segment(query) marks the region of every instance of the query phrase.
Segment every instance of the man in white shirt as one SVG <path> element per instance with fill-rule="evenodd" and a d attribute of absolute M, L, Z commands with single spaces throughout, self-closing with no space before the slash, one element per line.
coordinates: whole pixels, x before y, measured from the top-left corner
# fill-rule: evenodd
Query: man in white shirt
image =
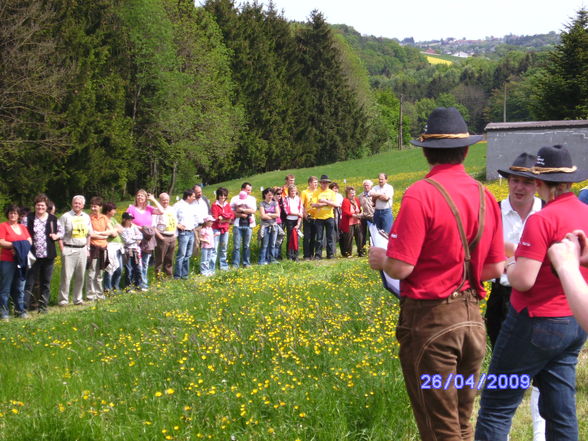
<path fill-rule="evenodd" d="M 198 216 L 192 203 L 195 198 L 194 190 L 190 189 L 183 192 L 183 199 L 177 202 L 174 206 L 178 222 L 177 226 L 178 234 L 178 251 L 176 257 L 176 263 L 174 273 L 174 279 L 187 279 L 189 274 L 189 268 L 190 258 L 192 257 L 194 240 L 194 230 L 201 220 Z"/>
<path fill-rule="evenodd" d="M 59 222 L 64 232 L 63 237 L 60 242 L 62 257 L 62 265 L 59 296 L 58 302 L 59 306 L 66 306 L 69 302 L 69 297 L 70 285 L 73 279 L 73 304 L 78 305 L 83 304 L 83 285 L 90 245 L 90 237 L 93 233 L 90 217 L 83 210 L 85 203 L 85 197 L 81 195 L 75 195 L 72 200 L 72 210 L 64 214 L 59 220 Z"/>
<path fill-rule="evenodd" d="M 374 187 L 369 193 L 369 195 L 372 199 L 375 205 L 375 210 L 373 220 L 379 230 L 382 230 L 388 234 L 391 230 L 393 221 L 392 206 L 394 190 L 392 186 L 387 183 L 387 175 L 381 172 L 378 176 L 378 180 L 379 184 Z"/>
<path fill-rule="evenodd" d="M 529 168 L 533 167 L 536 161 L 536 156 L 526 153 L 521 153 L 515 160 L 509 170 L 498 170 L 499 174 L 508 180 L 509 193 L 508 197 L 500 202 L 503 226 L 503 234 L 505 245 L 505 255 L 509 257 L 513 256 L 521 237 L 526 222 L 530 215 L 540 210 L 543 206 L 543 201 L 535 196 L 536 190 L 535 180 L 519 175 L 517 167 Z M 510 303 L 511 286 L 505 272 L 501 277 L 493 282 L 491 292 L 487 302 L 487 306 L 485 318 L 487 331 L 492 347 L 494 348 L 502 323 L 506 317 Z M 539 392 L 537 387 L 533 387 L 531 397 L 531 411 L 534 429 L 534 441 L 545 441 L 545 421 L 540 415 L 538 409 L 538 400 Z"/>
<path fill-rule="evenodd" d="M 235 214 L 235 218 L 233 228 L 233 236 L 234 244 L 232 264 L 234 268 L 239 268 L 241 261 L 241 247 L 243 248 L 242 253 L 242 263 L 245 268 L 250 267 L 250 243 L 253 229 L 255 226 L 255 211 L 257 210 L 256 199 L 251 195 L 252 187 L 250 183 L 246 182 L 241 185 L 241 191 L 246 193 L 245 199 L 237 195 L 232 198 L 230 202 L 231 208 Z"/>
<path fill-rule="evenodd" d="M 192 203 L 198 216 L 200 220 L 194 231 L 194 241 L 193 256 L 197 256 L 200 250 L 200 231 L 202 227 L 203 219 L 210 214 L 211 207 L 209 201 L 203 194 L 202 187 L 199 185 L 195 185 L 193 188 L 195 195 L 195 197 Z"/>

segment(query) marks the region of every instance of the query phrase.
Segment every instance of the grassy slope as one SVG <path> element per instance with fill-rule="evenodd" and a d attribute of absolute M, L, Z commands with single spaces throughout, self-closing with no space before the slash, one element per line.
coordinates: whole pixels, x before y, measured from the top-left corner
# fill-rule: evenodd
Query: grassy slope
<path fill-rule="evenodd" d="M 223 186 L 227 187 L 231 195 L 236 194 L 242 182 L 246 180 L 251 183 L 257 196 L 261 194 L 260 187 L 283 185 L 285 176 L 290 173 L 295 175 L 297 184 L 300 190 L 305 188 L 307 178 L 312 175 L 319 177 L 323 174 L 327 174 L 331 180 L 338 182 L 340 186 L 344 186 L 343 180 L 347 179 L 347 184 L 360 185 L 363 180 L 367 178 L 377 181 L 378 173 L 383 172 L 388 174 L 390 183 L 397 189 L 404 189 L 418 178 L 422 177 L 428 168 L 420 149 L 412 148 L 401 151 L 391 151 L 356 160 L 345 161 L 309 168 L 274 171 L 257 175 L 244 179 L 239 179 L 211 185 L 205 188 L 205 194 L 210 197 L 216 188 Z M 485 169 L 486 153 L 486 143 L 481 143 L 472 147 L 465 164 L 469 172 L 480 177 Z"/>
<path fill-rule="evenodd" d="M 368 268 L 364 258 L 320 262 L 287 263 L 235 271 L 208 280 L 197 276 L 186 282 L 154 283 L 150 293 L 121 295 L 86 308 L 53 309 L 49 315 L 30 320 L 1 323 L 0 346 L 0 440 L 103 440 L 218 439 L 263 440 L 418 439 L 398 365 L 394 328 L 398 310 L 396 301 L 381 291 L 377 275 Z M 375 179 L 380 171 L 388 172 L 398 200 L 409 183 L 422 176 L 428 169 L 419 150 L 408 150 L 308 169 L 292 171 L 301 182 L 309 175 L 327 174 L 332 178 L 358 184 L 366 177 Z M 580 439 L 588 439 L 588 410 L 586 404 L 588 372 L 583 359 L 578 369 L 578 415 L 581 425 Z M 531 439 L 527 399 L 516 416 L 511 437 L 512 441 Z M 485 145 L 472 148 L 466 166 L 471 174 L 482 176 L 485 163 Z M 283 182 L 287 170 L 247 178 L 257 188 Z M 498 196 L 506 194 L 505 184 L 493 183 L 489 186 Z M 242 181 L 225 182 L 233 195 Z"/>

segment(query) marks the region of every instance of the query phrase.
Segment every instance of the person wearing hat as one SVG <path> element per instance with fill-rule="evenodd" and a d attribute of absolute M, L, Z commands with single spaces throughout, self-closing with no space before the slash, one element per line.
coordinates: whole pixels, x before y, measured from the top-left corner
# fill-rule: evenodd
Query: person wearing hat
<path fill-rule="evenodd" d="M 214 275 L 215 271 L 216 252 L 215 251 L 215 235 L 219 235 L 221 233 L 215 233 L 212 227 L 213 223 L 215 220 L 213 216 L 209 215 L 205 215 L 203 219 L 203 225 L 199 232 L 202 254 L 201 252 L 200 270 L 202 275 L 209 276 Z"/>
<path fill-rule="evenodd" d="M 319 181 L 320 187 L 312 194 L 310 206 L 313 210 L 314 227 L 313 231 L 314 245 L 314 259 L 320 260 L 322 257 L 323 239 L 323 235 L 326 235 L 326 255 L 327 259 L 333 258 L 335 254 L 335 241 L 334 237 L 335 223 L 333 208 L 338 206 L 336 195 L 334 191 L 329 188 L 329 184 L 331 181 L 327 175 L 322 175 Z"/>
<path fill-rule="evenodd" d="M 565 238 L 567 233 L 577 230 L 588 231 L 588 206 L 580 201 L 571 190 L 572 183 L 588 179 L 588 171 L 579 169 L 573 162 L 569 151 L 563 146 L 557 145 L 540 148 L 534 166 L 510 168 L 523 176 L 536 180 L 538 196 L 546 201 L 546 206 L 527 220 L 515 255 L 506 261 L 506 272 L 512 287 L 509 310 L 497 339 L 490 365 L 488 375 L 500 375 L 504 377 L 521 379 L 523 374 L 533 379 L 540 391 L 539 406 L 541 416 L 546 420 L 545 439 L 562 441 L 579 439 L 575 402 L 577 357 L 586 339 L 586 333 L 576 321 L 568 303 L 561 283 L 553 269 L 548 253 L 549 246 Z M 513 416 L 526 391 L 522 388 L 491 389 L 487 387 L 482 392 L 475 440 L 506 441 Z M 583 279 L 588 280 L 588 269 L 581 268 Z"/>
<path fill-rule="evenodd" d="M 535 196 L 536 189 L 535 180 L 521 175 L 522 172 L 515 171 L 521 167 L 533 167 L 537 156 L 526 153 L 520 154 L 515 160 L 510 168 L 497 170 L 500 175 L 508 180 L 509 196 L 500 202 L 502 216 L 503 234 L 505 245 L 505 253 L 507 257 L 513 256 L 520 239 L 526 221 L 530 215 L 540 210 L 543 206 L 543 202 Z M 502 323 L 508 310 L 511 288 L 506 274 L 502 274 L 498 280 L 492 283 L 492 290 L 487 302 L 486 317 L 487 331 L 492 347 L 494 347 Z"/>
<path fill-rule="evenodd" d="M 399 356 L 407 390 L 422 441 L 471 440 L 473 433 L 470 421 L 476 389 L 451 380 L 458 378 L 473 384 L 478 378 L 486 347 L 486 333 L 478 302 L 485 294 L 482 281 L 500 277 L 504 267 L 504 246 L 499 206 L 490 192 L 466 173 L 463 163 L 469 146 L 481 140 L 482 136 L 470 135 L 461 114 L 454 108 L 439 107 L 430 114 L 425 133 L 411 143 L 423 148 L 423 152 L 431 168 L 425 179 L 417 181 L 407 189 L 403 197 L 400 210 L 391 230 L 387 249 L 370 247 L 369 262 L 373 269 L 385 271 L 389 276 L 401 280 L 400 314 L 396 334 L 399 344 Z M 436 383 L 440 378 L 443 388 Z"/>
<path fill-rule="evenodd" d="M 518 169 L 531 167 L 535 164 L 536 156 L 525 152 L 519 155 L 508 169 L 499 169 L 498 173 L 508 180 L 509 196 L 500 202 L 503 227 L 503 234 L 505 245 L 505 253 L 507 257 L 513 256 L 520 239 L 526 221 L 530 215 L 542 209 L 544 204 L 542 200 L 535 196 L 536 188 L 535 180 L 522 175 Z M 492 288 L 487 303 L 485 318 L 487 332 L 493 349 L 494 348 L 502 323 L 506 317 L 510 303 L 511 287 L 507 276 L 504 272 L 500 278 L 492 282 Z M 533 425 L 533 441 L 545 441 L 545 421 L 540 415 L 538 408 L 539 391 L 537 387 L 533 385 L 530 402 Z"/>

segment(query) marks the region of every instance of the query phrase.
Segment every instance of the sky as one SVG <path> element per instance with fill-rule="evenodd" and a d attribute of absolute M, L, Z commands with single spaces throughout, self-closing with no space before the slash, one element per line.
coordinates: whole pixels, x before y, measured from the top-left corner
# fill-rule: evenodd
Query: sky
<path fill-rule="evenodd" d="M 576 17 L 576 12 L 583 7 L 588 7 L 588 0 L 414 0 L 274 0 L 277 9 L 284 12 L 284 16 L 289 20 L 306 21 L 313 9 L 318 9 L 330 24 L 345 24 L 351 26 L 364 35 L 402 39 L 412 37 L 417 41 L 422 41 L 452 37 L 456 38 L 479 39 L 492 36 L 499 37 L 510 34 L 519 35 L 528 35 L 548 33 L 552 31 L 559 32 Z M 259 3 L 268 4 L 270 0 L 259 0 Z M 242 0 L 235 0 L 235 4 L 241 4 Z"/>

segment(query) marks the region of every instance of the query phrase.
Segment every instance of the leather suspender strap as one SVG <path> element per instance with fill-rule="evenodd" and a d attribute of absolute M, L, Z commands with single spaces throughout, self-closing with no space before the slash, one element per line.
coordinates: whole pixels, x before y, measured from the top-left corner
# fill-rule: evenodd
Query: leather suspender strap
<path fill-rule="evenodd" d="M 478 216 L 478 229 L 476 235 L 469 244 L 467 238 L 460 215 L 454 202 L 444 187 L 438 182 L 430 178 L 424 180 L 434 186 L 442 195 L 448 204 L 457 224 L 458 229 L 465 255 L 464 260 L 464 271 L 462 280 L 456 291 L 459 292 L 466 280 L 469 280 L 471 289 L 477 291 L 477 282 L 474 278 L 474 273 L 471 267 L 471 253 L 477 245 L 482 235 L 484 229 L 486 208 L 485 204 L 486 200 L 483 185 L 476 181 L 478 186 L 480 202 Z"/>

